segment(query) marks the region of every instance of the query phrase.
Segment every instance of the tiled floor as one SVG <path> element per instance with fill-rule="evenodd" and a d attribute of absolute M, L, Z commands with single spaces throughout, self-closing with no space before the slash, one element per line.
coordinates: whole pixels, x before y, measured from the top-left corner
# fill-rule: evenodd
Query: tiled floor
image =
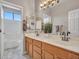
<path fill-rule="evenodd" d="M 30 57 L 28 55 L 24 56 L 21 54 L 20 49 L 16 48 L 12 48 L 14 49 L 9 49 L 5 51 L 4 55 L 4 59 L 30 59 L 32 58 L 28 58 Z"/>

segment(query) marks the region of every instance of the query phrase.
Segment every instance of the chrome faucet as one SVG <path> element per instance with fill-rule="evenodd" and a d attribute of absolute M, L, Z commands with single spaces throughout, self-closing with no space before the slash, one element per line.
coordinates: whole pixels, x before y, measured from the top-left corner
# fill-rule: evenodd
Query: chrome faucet
<path fill-rule="evenodd" d="M 36 36 L 39 36 L 38 30 L 35 31 Z"/>
<path fill-rule="evenodd" d="M 70 39 L 68 35 L 71 33 L 69 32 L 65 33 L 67 32 L 63 32 L 62 35 L 63 35 L 62 40 L 65 41 L 69 41 L 69 39 Z"/>

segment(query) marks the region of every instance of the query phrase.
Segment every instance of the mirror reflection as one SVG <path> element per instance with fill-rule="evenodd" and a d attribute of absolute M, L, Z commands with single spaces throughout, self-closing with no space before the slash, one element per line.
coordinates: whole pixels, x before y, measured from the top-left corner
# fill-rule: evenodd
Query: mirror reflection
<path fill-rule="evenodd" d="M 42 29 L 44 32 L 45 33 L 52 33 L 52 21 L 51 17 L 45 14 L 43 16 L 43 20 Z"/>

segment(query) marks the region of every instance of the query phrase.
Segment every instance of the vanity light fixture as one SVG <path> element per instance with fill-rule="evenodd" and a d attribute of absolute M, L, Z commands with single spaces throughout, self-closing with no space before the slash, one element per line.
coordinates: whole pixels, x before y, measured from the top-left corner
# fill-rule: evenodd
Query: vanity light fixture
<path fill-rule="evenodd" d="M 41 0 L 40 4 L 40 8 L 43 9 L 47 8 L 51 6 L 53 6 L 58 3 L 59 3 L 59 0 Z"/>

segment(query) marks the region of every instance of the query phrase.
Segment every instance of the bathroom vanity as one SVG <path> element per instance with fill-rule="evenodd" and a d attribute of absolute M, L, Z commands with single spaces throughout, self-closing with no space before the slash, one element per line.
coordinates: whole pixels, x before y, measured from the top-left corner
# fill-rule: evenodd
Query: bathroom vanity
<path fill-rule="evenodd" d="M 74 39 L 71 40 L 67 42 L 66 41 L 62 41 L 60 36 L 54 35 L 47 37 L 48 36 L 43 36 L 42 34 L 39 36 L 34 35 L 36 34 L 25 34 L 25 49 L 28 53 L 29 56 L 33 59 L 79 59 L 79 45 L 78 47 L 79 43 L 79 41 L 76 37 L 75 42 Z"/>

